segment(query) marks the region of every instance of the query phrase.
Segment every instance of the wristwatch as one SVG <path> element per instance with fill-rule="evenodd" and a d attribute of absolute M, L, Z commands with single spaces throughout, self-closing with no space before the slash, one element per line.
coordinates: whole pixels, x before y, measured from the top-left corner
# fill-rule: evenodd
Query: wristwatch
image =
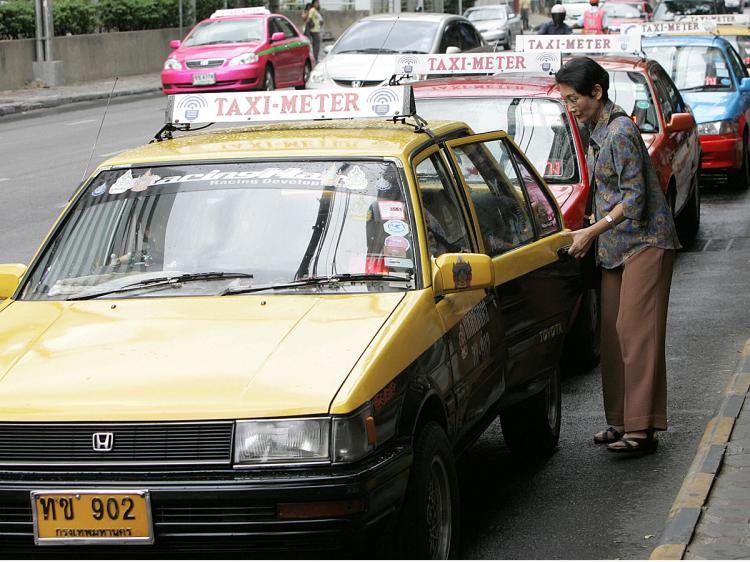
<path fill-rule="evenodd" d="M 607 222 L 610 229 L 614 228 L 614 219 L 608 214 L 603 217 L 606 222 Z"/>

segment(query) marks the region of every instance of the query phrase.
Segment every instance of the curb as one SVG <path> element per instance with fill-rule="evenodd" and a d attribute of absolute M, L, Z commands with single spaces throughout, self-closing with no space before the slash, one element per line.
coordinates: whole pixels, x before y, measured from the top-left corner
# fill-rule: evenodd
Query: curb
<path fill-rule="evenodd" d="M 109 98 L 111 90 L 106 91 L 92 92 L 76 94 L 53 96 L 42 98 L 33 98 L 5 103 L 0 103 L 0 117 L 2 117 L 35 110 L 46 109 L 79 102 L 86 102 Z M 140 95 L 161 92 L 161 87 L 146 86 L 142 87 L 115 91 L 112 95 L 112 99 L 116 98 L 135 95 Z"/>
<path fill-rule="evenodd" d="M 681 560 L 687 549 L 710 493 L 711 488 L 719 471 L 735 422 L 742 408 L 750 383 L 750 339 L 745 344 L 733 375 L 723 391 L 724 397 L 715 415 L 709 422 L 699 445 L 698 450 L 670 511 L 666 525 L 658 544 L 650 556 L 650 560 Z"/>

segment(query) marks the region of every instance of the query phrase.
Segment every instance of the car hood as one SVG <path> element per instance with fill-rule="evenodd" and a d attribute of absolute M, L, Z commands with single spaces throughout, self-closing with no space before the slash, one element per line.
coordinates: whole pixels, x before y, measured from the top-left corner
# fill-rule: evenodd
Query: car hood
<path fill-rule="evenodd" d="M 395 70 L 395 58 L 391 55 L 355 54 L 336 54 L 327 56 L 322 63 L 325 71 L 332 79 L 345 81 L 352 80 L 385 80 L 390 78 Z"/>
<path fill-rule="evenodd" d="M 261 44 L 256 42 L 243 43 L 186 47 L 180 47 L 172 56 L 180 60 L 214 58 L 224 58 L 226 59 L 241 55 L 245 53 L 257 50 Z"/>
<path fill-rule="evenodd" d="M 339 388 L 380 328 L 403 299 L 404 293 L 388 293 L 320 296 L 306 295 L 251 295 L 227 297 L 109 300 L 77 302 L 15 302 L 0 312 L 0 421 L 146 421 L 249 418 L 327 413 Z"/>
<path fill-rule="evenodd" d="M 735 108 L 738 96 L 738 92 L 685 92 L 681 94 L 693 111 L 697 123 L 701 123 L 729 119 L 735 117 Z"/>
<path fill-rule="evenodd" d="M 484 20 L 473 23 L 477 30 L 481 33 L 498 29 L 502 29 L 507 28 L 508 22 L 507 20 Z"/>

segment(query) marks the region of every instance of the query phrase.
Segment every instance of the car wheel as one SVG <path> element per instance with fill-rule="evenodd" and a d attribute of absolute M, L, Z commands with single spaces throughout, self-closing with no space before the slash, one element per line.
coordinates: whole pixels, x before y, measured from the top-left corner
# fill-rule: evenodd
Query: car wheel
<path fill-rule="evenodd" d="M 554 453 L 559 440 L 561 413 L 561 401 L 560 372 L 557 367 L 550 372 L 548 383 L 543 391 L 512 406 L 499 414 L 504 438 L 509 448 L 522 459 L 528 462 L 535 463 L 545 460 Z"/>
<path fill-rule="evenodd" d="M 457 557 L 460 525 L 460 508 L 458 494 L 458 483 L 452 449 L 444 430 L 435 422 L 428 422 L 417 436 L 414 447 L 414 455 L 407 489 L 399 524 L 399 542 L 402 556 L 419 559 L 451 559 Z"/>
<path fill-rule="evenodd" d="M 690 241 L 695 236 L 700 224 L 700 215 L 701 199 L 699 175 L 700 175 L 700 164 L 691 182 L 691 186 L 692 192 L 689 200 L 678 217 L 677 224 L 678 234 L 683 244 Z"/>
<path fill-rule="evenodd" d="M 304 66 L 302 78 L 302 84 L 295 87 L 298 90 L 302 90 L 306 88 L 306 84 L 310 76 L 311 70 L 311 65 L 310 61 L 306 61 Z"/>
<path fill-rule="evenodd" d="M 742 167 L 738 170 L 731 169 L 728 174 L 728 179 L 731 187 L 741 191 L 747 190 L 750 183 L 750 165 L 748 161 L 750 157 L 748 150 L 748 136 L 746 132 L 743 136 L 742 159 Z"/>
<path fill-rule="evenodd" d="M 569 373 L 578 373 L 587 372 L 595 367 L 599 363 L 601 348 L 601 326 L 600 297 L 597 289 L 587 289 L 583 295 L 581 305 L 574 321 L 566 336 L 563 354 L 563 366 L 565 371 Z"/>
<path fill-rule="evenodd" d="M 504 50 L 512 50 L 513 38 L 511 33 L 509 31 L 508 35 L 508 39 L 506 43 L 504 45 Z"/>
<path fill-rule="evenodd" d="M 269 91 L 275 90 L 275 85 L 273 69 L 268 65 L 265 70 L 263 83 L 262 90 Z"/>

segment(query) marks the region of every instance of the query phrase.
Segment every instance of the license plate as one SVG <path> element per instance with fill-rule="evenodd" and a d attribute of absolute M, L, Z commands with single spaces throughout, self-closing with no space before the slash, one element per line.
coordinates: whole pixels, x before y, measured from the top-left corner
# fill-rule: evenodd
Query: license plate
<path fill-rule="evenodd" d="M 192 85 L 211 85 L 215 84 L 216 80 L 214 73 L 206 73 L 202 74 L 192 74 Z"/>
<path fill-rule="evenodd" d="M 150 505 L 150 497 L 148 491 L 136 490 L 121 491 L 99 490 L 53 491 L 32 491 L 31 496 L 35 541 L 37 545 L 54 544 L 118 544 L 129 543 L 152 544 L 154 539 Z"/>

